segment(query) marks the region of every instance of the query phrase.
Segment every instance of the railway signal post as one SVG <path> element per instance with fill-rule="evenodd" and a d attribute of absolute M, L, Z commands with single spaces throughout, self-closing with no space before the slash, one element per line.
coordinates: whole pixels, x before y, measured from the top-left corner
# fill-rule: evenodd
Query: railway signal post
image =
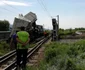
<path fill-rule="evenodd" d="M 52 41 L 57 41 L 58 40 L 59 30 L 59 16 L 57 16 L 58 20 L 57 21 L 54 17 L 52 20 L 53 29 L 52 32 Z"/>

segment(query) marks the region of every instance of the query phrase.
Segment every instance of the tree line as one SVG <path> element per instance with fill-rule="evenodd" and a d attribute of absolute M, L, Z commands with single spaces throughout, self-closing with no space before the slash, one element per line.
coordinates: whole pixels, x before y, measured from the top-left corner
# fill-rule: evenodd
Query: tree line
<path fill-rule="evenodd" d="M 0 31 L 9 31 L 10 24 L 9 21 L 5 20 L 0 20 Z M 81 30 L 85 30 L 85 28 L 81 27 L 82 28 L 78 28 L 72 29 L 73 28 L 65 29 L 59 28 L 59 32 L 67 31 L 71 31 L 69 32 L 74 31 Z"/>
<path fill-rule="evenodd" d="M 0 20 L 0 31 L 9 31 L 9 27 L 10 25 L 9 21 L 5 20 Z"/>

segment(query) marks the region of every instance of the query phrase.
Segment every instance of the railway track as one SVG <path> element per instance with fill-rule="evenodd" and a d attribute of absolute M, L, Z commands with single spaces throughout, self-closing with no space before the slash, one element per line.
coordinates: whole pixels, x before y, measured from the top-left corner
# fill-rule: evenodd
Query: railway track
<path fill-rule="evenodd" d="M 14 50 L 9 53 L 1 57 L 0 58 L 0 70 L 13 70 L 11 69 L 16 70 L 16 55 L 15 57 L 16 53 L 16 50 Z M 50 37 L 46 37 L 48 38 L 45 38 L 38 42 L 34 47 L 29 49 L 28 51 L 28 55 L 27 58 L 29 59 L 34 53 L 35 52 L 40 48 L 40 46 Z"/>
<path fill-rule="evenodd" d="M 3 56 L 0 57 L 0 67 L 1 67 L 3 63 L 9 61 L 12 57 L 15 57 L 16 51 L 17 50 L 14 50 L 8 53 Z M 37 44 L 38 42 L 44 38 L 45 37 L 42 37 L 37 39 L 33 42 Z M 8 62 L 8 63 L 9 63 L 10 62 Z"/>

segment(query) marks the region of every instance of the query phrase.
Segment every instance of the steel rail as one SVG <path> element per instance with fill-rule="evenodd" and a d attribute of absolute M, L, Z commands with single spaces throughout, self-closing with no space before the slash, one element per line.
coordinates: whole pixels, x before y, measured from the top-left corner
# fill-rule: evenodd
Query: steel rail
<path fill-rule="evenodd" d="M 14 50 L 1 57 L 0 58 L 0 67 L 1 65 L 1 64 L 8 60 L 16 54 L 16 50 Z"/>
<path fill-rule="evenodd" d="M 8 53 L 0 57 L 0 61 L 1 60 L 7 57 L 15 52 L 16 52 L 16 50 L 12 50 L 14 51 L 11 51 Z"/>
<path fill-rule="evenodd" d="M 10 58 L 16 54 L 16 50 L 12 50 L 14 51 L 11 51 L 8 53 L 0 57 L 0 65 L 4 62 L 8 60 Z M 39 40 L 43 39 L 43 37 L 38 39 L 36 44 L 37 44 Z"/>
<path fill-rule="evenodd" d="M 37 51 L 44 42 L 48 40 L 47 39 L 50 37 L 46 38 L 45 38 L 36 44 L 33 48 L 28 51 L 28 56 L 27 57 L 28 59 L 33 55 L 35 51 Z M 13 62 L 5 68 L 2 70 L 13 70 L 11 69 L 16 70 L 17 66 L 16 68 L 16 60 Z M 22 62 L 21 61 L 21 63 L 22 63 Z"/>

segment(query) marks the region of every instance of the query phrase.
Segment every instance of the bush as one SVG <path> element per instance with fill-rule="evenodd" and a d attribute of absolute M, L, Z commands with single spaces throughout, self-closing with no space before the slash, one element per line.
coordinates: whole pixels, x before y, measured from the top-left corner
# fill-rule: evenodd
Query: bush
<path fill-rule="evenodd" d="M 51 49 L 47 50 L 46 49 L 45 56 L 46 62 L 48 62 L 54 58 L 55 56 L 56 58 L 56 49 L 49 48 Z"/>
<path fill-rule="evenodd" d="M 8 44 L 4 41 L 2 42 L 0 42 L 0 56 L 4 55 L 5 54 L 10 51 L 10 49 L 9 44 Z"/>
<path fill-rule="evenodd" d="M 50 70 L 54 69 L 55 70 L 85 70 L 85 52 L 84 54 L 85 50 L 85 40 L 81 40 L 75 43 L 68 44 L 56 42 L 53 42 L 47 45 L 44 46 L 46 46 L 45 53 L 45 58 L 43 62 L 42 60 L 42 63 L 38 66 L 40 67 L 36 69 L 39 70 L 48 70 L 46 69 Z"/>

